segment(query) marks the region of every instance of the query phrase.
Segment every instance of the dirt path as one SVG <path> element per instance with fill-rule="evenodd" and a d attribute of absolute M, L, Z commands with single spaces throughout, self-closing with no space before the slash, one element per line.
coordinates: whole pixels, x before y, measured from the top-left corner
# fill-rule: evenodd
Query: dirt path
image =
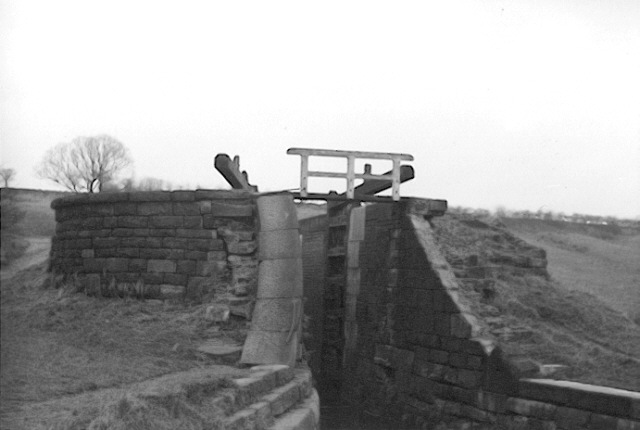
<path fill-rule="evenodd" d="M 48 257 L 51 244 L 51 237 L 29 237 L 25 239 L 30 243 L 24 255 L 7 265 L 2 267 L 0 271 L 0 280 L 10 279 L 14 275 L 30 266 L 38 264 L 46 260 Z"/>

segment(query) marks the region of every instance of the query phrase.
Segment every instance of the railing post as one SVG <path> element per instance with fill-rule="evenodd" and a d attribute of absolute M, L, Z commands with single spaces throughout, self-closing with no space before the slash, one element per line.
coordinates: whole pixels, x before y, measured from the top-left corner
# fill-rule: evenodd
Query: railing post
<path fill-rule="evenodd" d="M 300 185 L 301 183 L 300 190 L 300 194 L 303 198 L 307 196 L 308 186 L 308 154 L 301 154 L 301 170 Z"/>

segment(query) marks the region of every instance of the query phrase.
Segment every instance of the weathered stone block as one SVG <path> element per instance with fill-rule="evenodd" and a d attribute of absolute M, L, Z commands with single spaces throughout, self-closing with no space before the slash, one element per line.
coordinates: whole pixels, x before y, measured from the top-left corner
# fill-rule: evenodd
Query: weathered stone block
<path fill-rule="evenodd" d="M 198 202 L 200 211 L 200 214 L 211 214 L 211 201 L 205 200 L 204 201 L 200 201 Z"/>
<path fill-rule="evenodd" d="M 506 407 L 508 411 L 521 415 L 533 417 L 545 420 L 552 419 L 556 413 L 557 407 L 549 403 L 518 398 L 511 397 L 507 399 Z"/>
<path fill-rule="evenodd" d="M 467 319 L 467 315 L 457 313 L 459 314 L 451 314 L 450 319 L 451 328 L 450 328 L 452 336 L 458 338 L 468 338 L 472 337 L 473 333 L 472 327 Z"/>
<path fill-rule="evenodd" d="M 554 419 L 560 427 L 573 430 L 574 429 L 580 429 L 585 428 L 590 416 L 590 412 L 577 409 L 560 406 L 555 411 Z"/>
<path fill-rule="evenodd" d="M 147 260 L 145 259 L 141 259 L 137 258 L 139 259 L 133 259 L 129 260 L 128 271 L 133 272 L 143 272 L 147 270 Z"/>
<path fill-rule="evenodd" d="M 139 202 L 154 202 L 169 201 L 171 200 L 171 196 L 170 192 L 162 191 L 153 191 L 143 192 L 139 191 L 134 193 L 129 193 L 129 200 Z"/>
<path fill-rule="evenodd" d="M 147 271 L 152 272 L 158 273 L 159 272 L 166 273 L 175 273 L 176 269 L 176 262 L 169 260 L 148 260 Z"/>
<path fill-rule="evenodd" d="M 145 286 L 148 284 L 162 284 L 164 279 L 164 273 L 160 272 L 149 272 L 145 273 L 140 274 L 145 284 Z"/>
<path fill-rule="evenodd" d="M 189 239 L 187 246 L 189 250 L 201 251 L 205 252 L 212 251 L 220 251 L 224 250 L 224 242 L 219 239 L 194 239 Z"/>
<path fill-rule="evenodd" d="M 175 216 L 168 215 L 164 216 L 149 216 L 149 227 L 162 228 L 174 228 L 183 227 L 183 216 Z"/>
<path fill-rule="evenodd" d="M 94 258 L 95 254 L 93 249 L 83 249 L 81 252 L 81 257 L 84 258 Z"/>
<path fill-rule="evenodd" d="M 616 430 L 640 430 L 640 421 L 626 419 L 618 418 L 617 423 Z"/>
<path fill-rule="evenodd" d="M 196 261 L 194 260 L 180 260 L 176 262 L 176 273 L 183 274 L 190 274 L 195 275 L 196 273 Z"/>
<path fill-rule="evenodd" d="M 179 228 L 175 230 L 176 237 L 185 238 L 189 238 L 212 239 L 217 239 L 217 232 L 214 230 L 207 230 L 189 229 Z"/>
<path fill-rule="evenodd" d="M 176 229 L 170 228 L 152 228 L 148 230 L 149 232 L 148 236 L 153 237 L 175 237 L 176 235 Z"/>
<path fill-rule="evenodd" d="M 165 237 L 162 241 L 162 246 L 165 248 L 171 248 L 188 249 L 188 245 L 189 241 L 187 239 L 183 238 L 169 237 Z"/>
<path fill-rule="evenodd" d="M 119 244 L 119 240 L 118 238 L 110 237 L 96 237 L 92 239 L 92 245 L 94 249 L 105 248 L 114 248 L 118 246 Z"/>
<path fill-rule="evenodd" d="M 119 216 L 115 218 L 116 224 L 114 227 L 130 228 L 145 228 L 149 226 L 149 218 L 145 216 Z"/>
<path fill-rule="evenodd" d="M 467 388 L 476 388 L 480 385 L 482 378 L 481 372 L 471 370 L 463 369 L 458 370 L 457 385 Z"/>
<path fill-rule="evenodd" d="M 137 203 L 120 203 L 116 205 L 114 205 L 114 215 L 136 215 L 137 213 Z"/>
<path fill-rule="evenodd" d="M 176 249 L 165 248 L 155 249 L 157 248 L 147 249 L 144 248 L 139 250 L 139 257 L 147 259 L 171 260 L 182 259 L 186 259 L 184 250 Z"/>
<path fill-rule="evenodd" d="M 173 208 L 172 203 L 166 202 L 144 202 L 138 204 L 137 215 L 149 216 L 152 215 L 173 215 Z"/>
<path fill-rule="evenodd" d="M 219 202 L 213 201 L 211 204 L 211 214 L 215 217 L 253 217 L 253 206 L 250 204 L 236 204 Z"/>
<path fill-rule="evenodd" d="M 223 274 L 226 268 L 226 262 L 220 261 L 197 261 L 196 275 L 202 277 L 219 275 Z"/>
<path fill-rule="evenodd" d="M 440 364 L 447 364 L 449 361 L 449 353 L 446 351 L 434 349 L 429 350 L 429 361 Z"/>
<path fill-rule="evenodd" d="M 172 201 L 181 202 L 185 202 L 194 201 L 195 199 L 195 192 L 193 191 L 182 190 L 178 191 L 171 191 L 170 195 Z"/>
<path fill-rule="evenodd" d="M 232 242 L 227 244 L 227 249 L 229 253 L 239 255 L 248 255 L 254 253 L 257 248 L 257 243 L 254 241 L 241 241 L 239 242 Z"/>
<path fill-rule="evenodd" d="M 226 261 L 227 259 L 227 253 L 224 251 L 210 251 L 206 253 L 206 259 L 212 261 Z"/>
<path fill-rule="evenodd" d="M 493 413 L 505 413 L 507 408 L 506 406 L 507 402 L 507 396 L 503 394 L 496 393 L 484 391 L 477 391 L 476 404 L 480 409 L 486 410 Z"/>
<path fill-rule="evenodd" d="M 200 215 L 200 204 L 194 201 L 192 202 L 187 202 L 173 203 L 173 215 Z"/>
<path fill-rule="evenodd" d="M 605 430 L 616 429 L 618 422 L 617 418 L 615 417 L 597 414 L 593 413 L 591 416 L 589 422 L 589 430 Z"/>
<path fill-rule="evenodd" d="M 104 267 L 107 272 L 124 272 L 128 270 L 129 259 L 125 258 L 107 258 L 105 262 Z"/>
<path fill-rule="evenodd" d="M 179 286 L 186 286 L 187 284 L 187 280 L 188 276 L 186 274 L 172 273 L 165 273 L 164 278 L 164 283 L 167 284 Z"/>
<path fill-rule="evenodd" d="M 112 230 L 112 236 L 117 237 L 130 237 L 135 235 L 135 229 L 127 228 L 116 228 Z"/>
<path fill-rule="evenodd" d="M 188 251 L 184 251 L 184 259 L 199 260 L 207 260 L 207 252 L 203 251 L 202 251 L 186 250 Z"/>
<path fill-rule="evenodd" d="M 203 220 L 201 216 L 194 216 L 186 215 L 182 218 L 184 218 L 183 225 L 185 229 L 197 229 L 202 228 L 203 224 Z"/>
<path fill-rule="evenodd" d="M 102 271 L 105 266 L 106 262 L 106 258 L 95 258 L 91 259 L 84 259 L 83 262 L 84 271 L 90 273 L 102 272 Z"/>

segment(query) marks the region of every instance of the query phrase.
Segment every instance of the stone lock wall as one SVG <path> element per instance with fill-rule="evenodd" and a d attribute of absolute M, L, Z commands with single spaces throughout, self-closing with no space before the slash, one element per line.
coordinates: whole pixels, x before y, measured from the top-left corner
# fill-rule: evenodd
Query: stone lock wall
<path fill-rule="evenodd" d="M 348 270 L 358 270 L 359 286 L 349 284 L 349 291 L 356 292 L 356 320 L 343 327 L 345 345 L 355 344 L 355 348 L 345 348 L 342 368 L 342 395 L 346 401 L 362 406 L 368 413 L 389 420 L 389 427 L 407 428 L 490 429 L 640 429 L 640 393 L 563 381 L 521 379 L 517 369 L 502 353 L 499 345 L 491 339 L 481 337 L 480 325 L 459 293 L 454 273 L 440 253 L 427 220 L 421 215 L 419 206 L 408 203 L 366 206 L 364 237 L 349 237 L 349 243 L 358 242 L 347 263 Z M 303 250 L 305 266 L 317 264 L 318 253 Z M 317 247 L 320 241 L 304 239 L 303 246 Z M 318 234 L 309 227 L 302 228 L 303 234 Z M 305 275 L 305 289 L 320 280 L 309 281 Z M 345 294 L 345 303 L 352 300 L 354 294 Z M 344 305 L 345 321 L 351 306 Z"/>
<path fill-rule="evenodd" d="M 74 277 L 80 288 L 91 294 L 133 294 L 153 298 L 184 298 L 200 302 L 216 292 L 230 292 L 237 296 L 255 295 L 257 274 L 255 202 L 249 193 L 232 190 L 196 190 L 192 191 L 79 194 L 54 200 L 51 206 L 55 211 L 56 233 L 52 240 L 50 268 L 55 273 Z"/>

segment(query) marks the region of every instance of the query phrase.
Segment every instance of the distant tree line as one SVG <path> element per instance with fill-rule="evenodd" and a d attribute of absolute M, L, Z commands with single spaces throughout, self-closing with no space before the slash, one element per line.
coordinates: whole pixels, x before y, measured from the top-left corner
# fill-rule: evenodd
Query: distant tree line
<path fill-rule="evenodd" d="M 501 206 L 492 211 L 485 209 L 477 209 L 459 206 L 449 208 L 449 212 L 460 214 L 467 214 L 482 218 L 485 217 L 510 218 L 529 219 L 535 219 L 551 221 L 559 221 L 583 224 L 608 225 L 623 227 L 629 227 L 640 228 L 640 219 L 622 219 L 612 216 L 602 216 L 574 213 L 570 215 L 560 212 L 537 210 L 539 211 L 519 210 L 510 210 Z"/>

